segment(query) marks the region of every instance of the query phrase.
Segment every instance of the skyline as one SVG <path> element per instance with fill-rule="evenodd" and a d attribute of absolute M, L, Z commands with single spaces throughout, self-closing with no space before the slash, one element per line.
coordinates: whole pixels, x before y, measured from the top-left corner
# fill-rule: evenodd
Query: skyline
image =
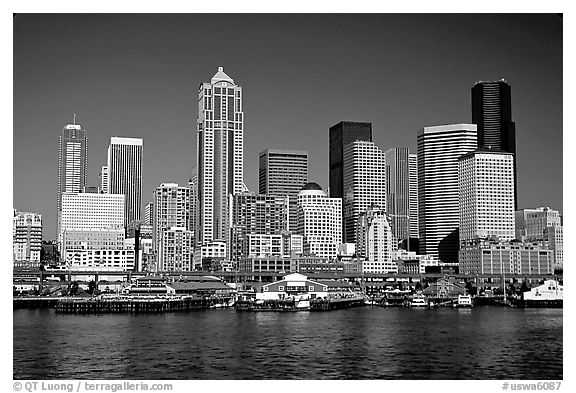
<path fill-rule="evenodd" d="M 518 175 L 518 208 L 549 206 L 562 212 L 562 171 L 562 20 L 554 14 L 534 15 L 138 15 L 19 15 L 14 20 L 14 208 L 43 214 L 44 239 L 55 239 L 58 135 L 75 113 L 88 138 L 88 186 L 100 185 L 98 175 L 106 160 L 106 148 L 112 136 L 144 138 L 142 206 L 152 200 L 153 190 L 163 181 L 186 185 L 196 159 L 197 88 L 221 67 L 244 91 L 244 180 L 251 192 L 258 192 L 258 153 L 267 148 L 309 151 L 309 180 L 320 184 L 326 192 L 328 181 L 328 129 L 343 120 L 372 122 L 373 140 L 383 152 L 393 147 L 407 147 L 416 154 L 416 134 L 422 127 L 471 122 L 471 89 L 477 81 L 506 79 L 512 88 L 512 119 L 516 124 Z M 217 21 L 221 30 L 198 36 Z M 237 44 L 222 47 L 232 31 Z M 65 56 L 79 47 L 81 56 Z"/>

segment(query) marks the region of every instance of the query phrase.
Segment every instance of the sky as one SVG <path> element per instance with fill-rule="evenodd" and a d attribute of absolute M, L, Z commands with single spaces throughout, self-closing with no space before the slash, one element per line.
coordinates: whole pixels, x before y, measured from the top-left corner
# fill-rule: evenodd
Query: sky
<path fill-rule="evenodd" d="M 326 189 L 328 182 L 328 128 L 343 120 L 372 122 L 373 140 L 383 151 L 393 147 L 407 147 L 415 153 L 417 131 L 426 126 L 471 122 L 470 90 L 477 81 L 506 79 L 512 89 L 512 118 L 516 124 L 519 208 L 546 206 L 563 211 L 562 190 L 563 21 L 557 14 L 126 14 L 17 14 L 13 19 L 13 208 L 43 214 L 44 239 L 55 239 L 56 226 L 58 138 L 63 127 L 75 118 L 88 134 L 88 185 L 99 185 L 99 171 L 105 161 L 110 136 L 143 137 L 143 206 L 152 199 L 153 188 L 166 181 L 186 184 L 196 161 L 197 96 L 200 83 L 209 82 L 219 66 L 243 88 L 244 130 L 244 180 L 250 191 L 257 192 L 258 153 L 267 148 L 308 150 L 310 179 Z"/>

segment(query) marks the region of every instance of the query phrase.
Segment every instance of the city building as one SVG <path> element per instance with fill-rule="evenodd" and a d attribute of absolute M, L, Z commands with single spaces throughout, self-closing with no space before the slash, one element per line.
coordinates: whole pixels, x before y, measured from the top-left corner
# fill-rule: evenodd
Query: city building
<path fill-rule="evenodd" d="M 499 242 L 479 239 L 463 244 L 459 252 L 459 261 L 460 273 L 469 274 L 553 274 L 554 255 L 553 251 L 548 249 L 543 243 Z"/>
<path fill-rule="evenodd" d="M 87 139 L 85 131 L 80 124 L 76 124 L 76 116 L 74 113 L 74 120 L 73 124 L 67 124 L 63 129 L 59 137 L 58 177 L 57 192 L 57 233 L 60 233 L 60 215 L 62 208 L 62 194 L 66 192 L 81 192 L 86 185 L 87 181 L 88 160 L 87 155 Z"/>
<path fill-rule="evenodd" d="M 15 266 L 18 265 L 36 266 L 40 264 L 41 260 L 42 240 L 42 215 L 32 212 L 25 212 L 14 210 L 13 219 L 13 261 Z"/>
<path fill-rule="evenodd" d="M 420 255 L 415 252 L 400 249 L 392 252 L 392 260 L 398 264 L 399 273 L 418 274 L 423 274 L 427 272 L 427 268 L 440 266 L 440 262 L 434 255 Z"/>
<path fill-rule="evenodd" d="M 344 198 L 344 166 L 343 155 L 344 147 L 357 140 L 372 142 L 372 124 L 363 122 L 342 121 L 329 128 L 329 196 L 332 198 Z M 345 233 L 344 222 L 344 217 L 342 217 L 342 233 Z"/>
<path fill-rule="evenodd" d="M 335 259 L 338 253 L 338 247 L 342 242 L 342 202 L 341 198 L 329 198 L 318 184 L 312 182 L 305 185 L 298 195 L 298 226 L 297 233 L 304 236 L 304 252 L 315 255 L 322 258 Z"/>
<path fill-rule="evenodd" d="M 417 155 L 409 153 L 408 148 L 402 148 L 396 147 L 385 151 L 386 183 L 386 214 L 390 218 L 392 226 L 392 232 L 395 240 L 399 242 L 405 240 L 407 248 L 409 245 L 409 238 L 418 238 L 417 173 Z"/>
<path fill-rule="evenodd" d="M 154 214 L 154 203 L 151 201 L 146 204 L 144 210 L 144 216 L 143 225 L 152 226 L 153 226 Z"/>
<path fill-rule="evenodd" d="M 82 268 L 88 268 L 95 270 L 116 269 L 126 271 L 132 271 L 135 267 L 135 258 L 133 249 L 125 246 L 121 249 L 84 249 L 68 250 L 66 253 L 66 262 L 71 268 L 71 270 Z"/>
<path fill-rule="evenodd" d="M 554 267 L 559 268 L 563 268 L 563 227 L 560 225 L 551 225 L 546 228 L 545 233 L 545 239 L 548 244 L 548 248 L 553 251 L 554 259 Z"/>
<path fill-rule="evenodd" d="M 161 242 L 164 238 L 162 234 L 163 231 L 173 227 L 182 228 L 189 230 L 190 220 L 190 190 L 188 186 L 180 186 L 175 183 L 162 183 L 155 189 L 153 199 L 154 212 L 153 227 L 153 243 L 154 251 L 157 252 L 161 249 Z M 164 263 L 159 258 L 159 266 Z"/>
<path fill-rule="evenodd" d="M 512 120 L 511 101 L 511 87 L 503 78 L 499 81 L 484 81 L 478 82 L 471 88 L 472 116 L 472 123 L 477 124 L 478 140 L 478 149 L 487 148 L 497 149 L 514 154 L 514 190 L 515 204 L 514 209 L 517 210 L 517 203 L 516 148 L 515 124 Z"/>
<path fill-rule="evenodd" d="M 360 214 L 364 213 L 370 206 L 376 205 L 384 209 L 386 208 L 386 166 L 384 153 L 372 142 L 357 140 L 345 146 L 343 150 L 343 178 L 344 194 L 343 198 L 344 236 L 344 242 L 351 243 L 356 243 L 356 227 Z"/>
<path fill-rule="evenodd" d="M 158 245 L 158 271 L 189 271 L 193 270 L 193 253 L 194 249 L 192 232 L 183 227 L 171 227 L 162 230 L 160 233 L 161 239 Z"/>
<path fill-rule="evenodd" d="M 476 150 L 459 157 L 458 161 L 459 167 L 459 234 L 460 242 L 481 238 L 493 238 L 502 241 L 509 241 L 515 239 L 514 190 L 514 167 L 513 154 L 490 148 Z"/>
<path fill-rule="evenodd" d="M 288 197 L 289 201 L 289 220 L 288 229 L 295 232 L 297 225 L 297 195 L 302 188 L 308 181 L 308 152 L 303 151 L 267 149 L 259 153 L 259 193 L 269 195 Z"/>
<path fill-rule="evenodd" d="M 192 172 L 189 180 L 188 185 L 190 192 L 190 222 L 188 226 L 189 230 L 193 232 L 194 245 L 198 244 L 198 235 L 199 231 L 198 222 L 198 208 L 199 204 L 198 197 L 198 177 L 197 168 L 195 167 Z"/>
<path fill-rule="evenodd" d="M 67 251 L 80 249 L 93 250 L 118 250 L 123 249 L 125 242 L 125 229 L 121 226 L 109 228 L 80 228 L 63 229 L 62 234 L 62 255 L 66 255 Z"/>
<path fill-rule="evenodd" d="M 125 202 L 124 225 L 126 228 L 130 222 L 140 220 L 141 216 L 142 190 L 142 170 L 143 148 L 143 139 L 139 138 L 116 137 L 112 137 L 108 148 L 107 165 L 107 176 L 108 182 L 107 193 L 112 194 L 121 194 L 125 195 Z"/>
<path fill-rule="evenodd" d="M 260 195 L 249 193 L 242 193 L 240 194 L 230 195 L 230 203 L 229 201 L 231 224 L 231 233 L 229 247 L 231 260 L 236 261 L 248 255 L 249 240 L 248 235 L 277 235 L 281 236 L 282 232 L 287 230 L 288 220 L 288 201 L 286 196 Z"/>
<path fill-rule="evenodd" d="M 385 210 L 378 207 L 371 207 L 358 217 L 357 232 L 356 253 L 359 258 L 363 258 L 363 271 L 366 273 L 397 273 L 398 269 L 397 264 L 392 261 L 392 252 L 394 248 L 394 243 L 390 221 L 385 212 Z"/>
<path fill-rule="evenodd" d="M 61 230 L 58 234 L 61 255 L 64 257 L 65 240 L 64 235 L 70 238 L 72 231 L 85 231 L 106 229 L 115 230 L 124 230 L 124 195 L 114 194 L 80 193 L 63 193 L 62 198 L 61 223 Z"/>
<path fill-rule="evenodd" d="M 442 262 L 451 263 L 458 263 L 459 236 L 458 232 L 459 224 L 458 164 L 458 157 L 477 149 L 476 124 L 454 124 L 422 128 L 419 132 L 417 138 L 418 152 L 418 197 L 419 253 L 433 255 L 439 258 Z"/>
<path fill-rule="evenodd" d="M 286 231 L 281 234 L 247 234 L 247 249 L 246 254 L 241 256 L 255 257 L 284 256 L 298 255 L 303 253 L 303 236 L 294 234 L 290 232 Z"/>
<path fill-rule="evenodd" d="M 210 82 L 201 84 L 199 90 L 199 110 L 197 122 L 198 194 L 199 204 L 198 208 L 199 220 L 199 244 L 204 244 L 219 240 L 228 241 L 230 223 L 229 222 L 228 195 L 241 193 L 244 189 L 243 176 L 243 141 L 244 121 L 242 107 L 242 89 L 224 72 L 222 67 L 218 67 L 218 71 L 212 78 Z"/>
<path fill-rule="evenodd" d="M 556 210 L 552 209 L 549 207 L 540 207 L 535 209 L 522 209 L 515 212 L 516 234 L 516 238 L 519 240 L 544 240 L 547 227 L 552 226 L 560 226 L 562 225 L 560 213 Z"/>
<path fill-rule="evenodd" d="M 102 193 L 108 193 L 108 167 L 106 166 L 102 166 L 101 168 L 100 177 L 100 181 L 101 189 Z"/>
<path fill-rule="evenodd" d="M 212 242 L 203 244 L 203 245 L 195 248 L 193 254 L 193 269 L 200 270 L 205 265 L 206 261 L 222 261 L 227 258 L 227 246 L 226 242 L 222 241 L 214 241 Z"/>
<path fill-rule="evenodd" d="M 283 279 L 273 283 L 263 285 L 260 292 L 256 294 L 256 299 L 259 300 L 285 299 L 291 297 L 297 297 L 304 296 L 309 299 L 322 298 L 327 298 L 328 294 L 328 286 L 315 281 L 309 280 L 307 276 L 297 273 L 292 273 L 283 277 Z"/>
<path fill-rule="evenodd" d="M 418 206 L 418 177 L 417 158 L 417 154 L 408 154 L 409 166 L 409 205 L 410 227 L 410 238 L 419 238 Z"/>

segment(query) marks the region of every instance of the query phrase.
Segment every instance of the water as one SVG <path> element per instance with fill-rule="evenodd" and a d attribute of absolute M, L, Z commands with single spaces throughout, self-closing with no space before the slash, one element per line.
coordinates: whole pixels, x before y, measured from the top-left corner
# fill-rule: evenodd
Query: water
<path fill-rule="evenodd" d="M 56 315 L 52 309 L 17 310 L 13 311 L 14 331 L 14 379 L 23 379 L 353 379 L 562 379 L 562 309 L 518 309 L 499 307 L 480 307 L 472 309 L 416 309 L 365 307 L 331 312 L 257 313 L 223 310 L 147 315 Z"/>

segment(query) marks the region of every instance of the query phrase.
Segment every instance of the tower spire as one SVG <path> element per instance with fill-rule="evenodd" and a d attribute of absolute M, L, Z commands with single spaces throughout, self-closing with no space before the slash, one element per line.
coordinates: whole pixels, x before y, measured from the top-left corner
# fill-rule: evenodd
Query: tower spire
<path fill-rule="evenodd" d="M 73 124 L 76 125 L 76 112 L 74 112 L 73 115 Z"/>

